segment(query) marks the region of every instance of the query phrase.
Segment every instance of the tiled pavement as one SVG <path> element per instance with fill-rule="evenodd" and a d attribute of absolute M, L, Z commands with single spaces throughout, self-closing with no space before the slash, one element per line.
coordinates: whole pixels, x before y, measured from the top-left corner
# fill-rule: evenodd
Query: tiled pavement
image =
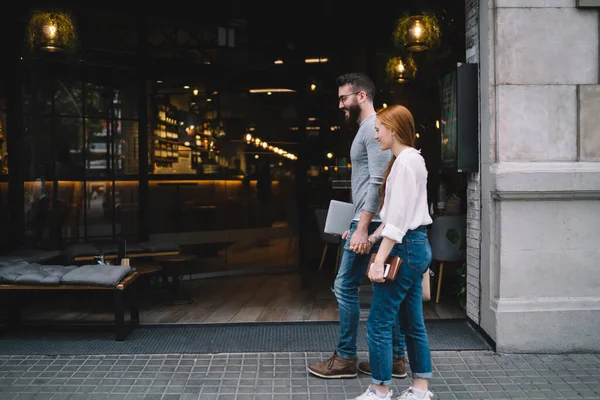
<path fill-rule="evenodd" d="M 247 353 L 241 354 L 190 355 L 142 355 L 70 356 L 0 356 L 0 399 L 213 399 L 224 400 L 263 399 L 310 400 L 344 399 L 356 396 L 365 390 L 369 383 L 369 377 L 361 375 L 359 379 L 324 380 L 310 376 L 306 370 L 306 363 L 330 356 L 323 353 Z M 600 399 L 600 354 L 564 355 L 500 355 L 490 352 L 433 352 L 434 376 L 431 387 L 438 399 Z M 395 394 L 405 388 L 409 380 L 396 380 Z"/>

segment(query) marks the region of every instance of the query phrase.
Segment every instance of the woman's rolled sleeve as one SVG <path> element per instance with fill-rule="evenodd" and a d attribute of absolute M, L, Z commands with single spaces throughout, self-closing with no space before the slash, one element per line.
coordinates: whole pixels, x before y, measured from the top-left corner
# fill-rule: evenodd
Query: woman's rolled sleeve
<path fill-rule="evenodd" d="M 382 236 L 392 239 L 399 243 L 402 242 L 403 237 L 410 228 L 414 211 L 416 209 L 417 197 L 417 184 L 415 175 L 409 167 L 399 163 L 391 172 L 386 189 L 386 195 L 384 205 L 384 212 L 380 215 L 384 216 L 384 227 L 382 231 Z"/>
<path fill-rule="evenodd" d="M 406 230 L 403 230 L 389 224 L 386 224 L 383 229 L 382 232 L 381 236 L 386 237 L 400 243 L 406 233 Z"/>

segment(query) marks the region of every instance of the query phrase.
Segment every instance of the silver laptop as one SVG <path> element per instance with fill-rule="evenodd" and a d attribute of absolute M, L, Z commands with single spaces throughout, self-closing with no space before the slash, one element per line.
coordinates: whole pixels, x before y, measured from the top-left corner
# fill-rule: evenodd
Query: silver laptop
<path fill-rule="evenodd" d="M 331 199 L 328 211 L 325 225 L 324 232 L 330 234 L 341 235 L 349 229 L 352 220 L 355 214 L 354 204 Z"/>

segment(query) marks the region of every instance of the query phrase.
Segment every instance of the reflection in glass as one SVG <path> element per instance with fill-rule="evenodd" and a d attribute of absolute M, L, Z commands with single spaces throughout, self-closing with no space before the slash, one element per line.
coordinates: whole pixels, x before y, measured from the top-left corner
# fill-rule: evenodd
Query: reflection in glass
<path fill-rule="evenodd" d="M 119 176 L 130 175 L 136 175 L 139 170 L 139 148 L 138 125 L 138 121 L 122 120 L 119 127 L 120 129 L 115 137 L 116 149 L 115 166 L 115 175 Z"/>
<path fill-rule="evenodd" d="M 53 78 L 50 77 L 47 70 L 41 68 L 24 75 L 24 79 L 22 87 L 23 103 L 23 114 L 34 114 L 38 115 L 43 114 L 51 114 L 53 111 L 53 102 L 52 100 L 54 91 Z"/>
<path fill-rule="evenodd" d="M 6 129 L 6 114 L 4 111 L 0 111 L 0 175 L 8 175 L 8 157 L 7 138 L 8 140 Z"/>
<path fill-rule="evenodd" d="M 54 115 L 67 116 L 65 115 L 83 117 L 82 102 L 82 83 L 79 81 L 75 81 L 60 79 L 55 80 L 54 93 Z"/>
<path fill-rule="evenodd" d="M 1 76 L 0 78 L 0 110 L 6 110 L 6 90 L 5 81 Z"/>
<path fill-rule="evenodd" d="M 114 233 L 118 236 L 131 239 L 136 238 L 138 233 L 139 193 L 139 181 L 115 181 L 114 213 L 117 226 Z"/>
<path fill-rule="evenodd" d="M 54 124 L 55 174 L 55 179 L 60 181 L 65 180 L 80 180 L 84 179 L 83 159 L 83 120 L 79 118 L 60 117 L 55 120 Z"/>
<path fill-rule="evenodd" d="M 8 195 L 8 182 L 0 182 L 0 228 L 0 247 L 0 251 L 7 250 L 6 246 L 8 245 L 9 241 L 9 237 L 10 231 L 8 228 L 10 220 L 9 193 Z"/>
<path fill-rule="evenodd" d="M 135 90 L 127 90 L 110 88 L 90 83 L 85 83 L 86 101 L 86 106 L 85 111 L 87 116 L 94 117 L 122 119 L 137 119 L 137 99 Z"/>
<path fill-rule="evenodd" d="M 65 180 L 76 180 L 83 179 L 83 158 L 82 151 L 83 147 L 82 126 L 82 119 L 65 117 L 54 119 L 43 116 L 24 116 L 23 156 L 21 160 L 25 179 L 33 180 L 39 178 Z"/>
<path fill-rule="evenodd" d="M 138 182 L 130 181 L 118 181 L 113 184 L 111 181 L 98 181 L 87 182 L 87 204 L 86 208 L 87 222 L 87 238 L 90 240 L 101 238 L 110 238 L 114 235 L 127 238 L 134 238 L 137 234 L 137 216 L 139 211 L 138 190 Z"/>
<path fill-rule="evenodd" d="M 114 172 L 114 176 L 121 176 L 137 174 L 139 169 L 139 153 L 138 149 L 139 143 L 136 121 L 93 119 L 89 118 L 86 124 L 87 138 L 87 169 L 89 177 L 108 177 Z"/>
<path fill-rule="evenodd" d="M 90 118 L 86 120 L 86 142 L 87 146 L 86 161 L 86 165 L 87 173 L 89 178 L 106 177 L 110 175 L 111 156 L 112 152 L 111 140 L 112 130 L 113 126 L 104 119 L 92 119 Z"/>
<path fill-rule="evenodd" d="M 271 182 L 271 195 L 267 197 L 257 191 L 257 181 L 253 179 L 235 180 L 154 180 L 149 182 L 149 212 L 151 232 L 168 241 L 171 233 L 186 233 L 194 241 L 196 250 L 202 255 L 216 257 L 215 268 L 244 268 L 260 266 L 272 266 L 291 265 L 297 262 L 297 221 L 295 185 L 292 177 L 283 175 Z M 220 233 L 227 232 L 226 238 Z M 229 246 L 235 242 L 239 243 L 234 246 Z M 209 259 L 207 265 L 212 265 Z"/>
<path fill-rule="evenodd" d="M 52 133 L 52 118 L 39 116 L 23 116 L 23 139 L 22 156 L 20 159 L 24 180 L 34 180 L 40 178 L 51 179 L 54 167 L 54 163 Z"/>
<path fill-rule="evenodd" d="M 86 189 L 87 201 L 86 211 L 87 221 L 87 235 L 90 240 L 92 238 L 113 237 L 113 219 L 114 215 L 113 198 L 113 186 L 111 181 L 94 181 L 87 183 Z"/>
<path fill-rule="evenodd" d="M 6 117 L 6 101 L 5 92 L 6 94 L 5 81 L 0 77 L 0 175 L 8 175 L 8 155 L 7 142 L 8 138 L 6 128 L 7 130 Z"/>
<path fill-rule="evenodd" d="M 59 248 L 82 239 L 83 232 L 80 222 L 83 211 L 83 186 L 81 182 L 58 181 L 47 181 L 41 178 L 33 181 L 24 182 L 25 224 L 25 235 L 28 242 L 48 248 Z"/>
<path fill-rule="evenodd" d="M 27 242 L 49 248 L 60 248 L 76 242 L 98 239 L 109 239 L 119 236 L 133 239 L 137 234 L 137 215 L 139 208 L 137 182 L 117 182 L 114 186 L 111 181 L 89 181 L 86 186 L 81 181 L 48 181 L 38 179 L 34 181 L 25 182 L 24 189 L 26 236 Z M 0 219 L 4 215 L 0 213 Z"/>

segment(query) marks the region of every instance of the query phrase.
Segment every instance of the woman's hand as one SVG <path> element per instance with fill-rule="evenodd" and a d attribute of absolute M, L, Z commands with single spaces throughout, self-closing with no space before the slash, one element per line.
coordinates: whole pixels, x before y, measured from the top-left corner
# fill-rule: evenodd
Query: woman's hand
<path fill-rule="evenodd" d="M 384 273 L 384 266 L 383 262 L 379 261 L 376 259 L 369 269 L 368 278 L 373 282 L 381 283 L 385 282 Z"/>

